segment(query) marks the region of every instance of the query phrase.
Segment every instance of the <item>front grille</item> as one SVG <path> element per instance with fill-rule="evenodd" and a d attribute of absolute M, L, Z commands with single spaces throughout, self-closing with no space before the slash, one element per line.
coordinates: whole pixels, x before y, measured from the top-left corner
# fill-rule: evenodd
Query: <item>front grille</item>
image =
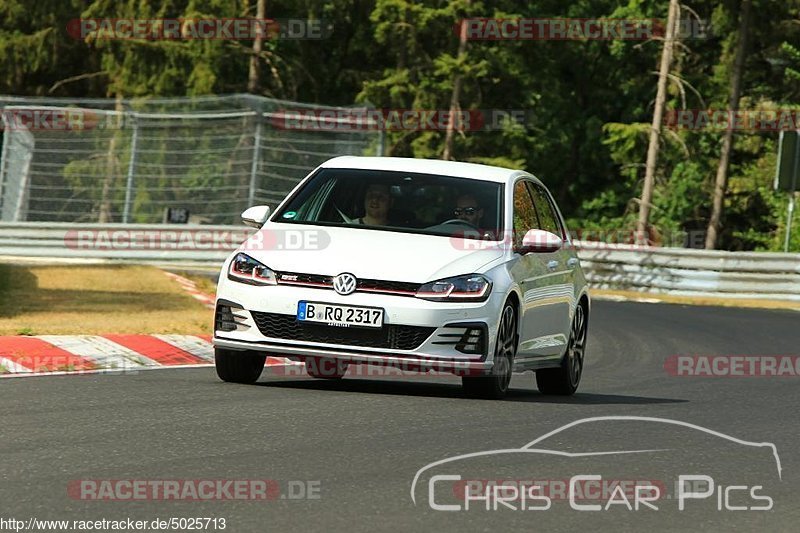
<path fill-rule="evenodd" d="M 386 280 L 364 279 L 357 279 L 356 292 L 360 291 L 392 294 L 403 293 L 408 296 L 414 296 L 421 285 L 417 283 Z M 277 281 L 279 285 L 300 285 L 323 289 L 333 290 L 333 276 L 325 275 L 303 273 L 285 272 L 276 272 Z"/>
<path fill-rule="evenodd" d="M 250 311 L 262 335 L 269 337 L 280 339 L 377 348 L 405 350 L 412 350 L 418 348 L 433 332 L 435 328 L 427 327 L 390 324 L 380 328 L 347 328 L 298 322 L 294 315 Z"/>
<path fill-rule="evenodd" d="M 303 284 L 308 283 L 326 285 L 332 288 L 332 277 L 320 275 L 303 273 L 281 272 L 276 272 L 277 280 L 279 284 L 289 284 L 296 283 Z"/>
<path fill-rule="evenodd" d="M 366 279 L 359 279 L 357 285 L 357 290 L 388 291 L 399 291 L 403 292 L 416 293 L 421 285 L 416 283 Z"/>

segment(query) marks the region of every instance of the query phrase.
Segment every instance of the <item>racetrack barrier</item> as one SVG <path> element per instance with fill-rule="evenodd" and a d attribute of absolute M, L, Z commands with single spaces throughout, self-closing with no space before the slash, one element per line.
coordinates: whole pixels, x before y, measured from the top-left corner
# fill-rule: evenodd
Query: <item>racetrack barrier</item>
<path fill-rule="evenodd" d="M 800 254 L 712 251 L 683 248 L 642 247 L 634 245 L 575 241 L 586 278 L 592 288 L 633 291 L 645 293 L 800 301 Z M 111 262 L 219 267 L 230 252 L 255 231 L 247 226 L 178 224 L 174 225 L 88 224 L 34 222 L 30 223 L 0 223 L 0 261 L 10 262 L 19 257 L 44 262 Z"/>
<path fill-rule="evenodd" d="M 577 242 L 578 254 L 588 282 L 592 288 L 692 296 L 704 296 L 785 300 L 800 301 L 800 254 L 761 252 L 736 252 L 679 248 L 644 247 L 635 245 Z"/>

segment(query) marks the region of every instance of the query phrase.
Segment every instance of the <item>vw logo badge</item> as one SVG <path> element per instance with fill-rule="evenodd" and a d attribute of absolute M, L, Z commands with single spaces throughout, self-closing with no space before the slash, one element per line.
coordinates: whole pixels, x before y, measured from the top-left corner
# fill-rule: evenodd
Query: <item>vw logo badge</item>
<path fill-rule="evenodd" d="M 334 277 L 333 282 L 333 287 L 336 292 L 342 295 L 348 295 L 352 293 L 356 290 L 357 280 L 355 276 L 349 273 L 343 273 Z"/>

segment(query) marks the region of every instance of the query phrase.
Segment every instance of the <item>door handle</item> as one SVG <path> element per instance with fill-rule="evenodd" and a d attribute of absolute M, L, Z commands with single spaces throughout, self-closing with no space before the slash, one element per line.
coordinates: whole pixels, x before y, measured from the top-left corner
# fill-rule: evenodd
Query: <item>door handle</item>
<path fill-rule="evenodd" d="M 572 268 L 578 265 L 579 263 L 579 259 L 574 257 L 569 259 L 568 259 L 566 265 L 570 268 Z"/>
<path fill-rule="evenodd" d="M 555 260 L 552 260 L 547 263 L 547 267 L 549 271 L 553 271 L 558 267 L 559 263 L 559 262 Z"/>

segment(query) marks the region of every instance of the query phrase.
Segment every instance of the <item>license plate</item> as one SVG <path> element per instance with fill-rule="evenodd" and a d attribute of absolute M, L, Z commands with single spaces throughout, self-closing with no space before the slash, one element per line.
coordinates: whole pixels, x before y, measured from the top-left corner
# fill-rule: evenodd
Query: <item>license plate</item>
<path fill-rule="evenodd" d="M 384 311 L 380 308 L 352 306 L 314 302 L 299 301 L 296 319 L 301 322 L 309 322 L 325 324 L 330 326 L 345 327 L 358 327 L 379 328 L 383 327 L 383 319 Z"/>

